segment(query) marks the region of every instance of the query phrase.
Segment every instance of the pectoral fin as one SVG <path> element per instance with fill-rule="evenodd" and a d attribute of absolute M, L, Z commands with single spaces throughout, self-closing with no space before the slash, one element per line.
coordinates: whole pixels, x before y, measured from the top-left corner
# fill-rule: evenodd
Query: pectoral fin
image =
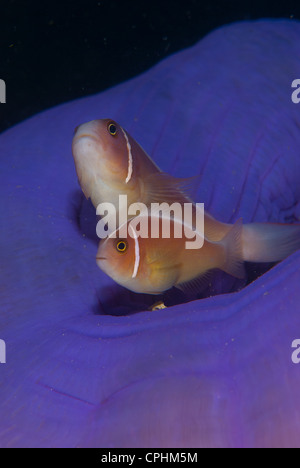
<path fill-rule="evenodd" d="M 175 285 L 179 277 L 181 269 L 181 265 L 178 261 L 174 252 L 174 251 L 165 251 L 155 252 L 151 259 L 146 262 L 151 266 L 151 271 L 152 271 L 150 280 L 153 285 L 157 285 L 157 290 L 162 292 L 169 289 Z"/>
<path fill-rule="evenodd" d="M 176 284 L 175 287 L 182 291 L 185 294 L 189 296 L 190 295 L 195 296 L 203 291 L 208 285 L 212 277 L 213 271 L 214 270 L 210 270 L 196 278 L 193 279 L 187 282 L 179 284 Z"/>

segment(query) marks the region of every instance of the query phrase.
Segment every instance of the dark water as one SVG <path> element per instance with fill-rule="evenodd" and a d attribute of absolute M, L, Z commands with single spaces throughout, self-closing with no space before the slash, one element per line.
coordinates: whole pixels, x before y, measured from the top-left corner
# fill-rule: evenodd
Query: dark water
<path fill-rule="evenodd" d="M 35 1 L 7 0 L 0 3 L 0 79 L 5 80 L 7 89 L 7 104 L 0 104 L 0 132 L 5 129 L 44 109 L 75 98 L 96 93 L 142 72 L 168 55 L 193 44 L 210 31 L 222 25 L 235 21 L 271 17 L 300 18 L 300 1 L 288 0 L 283 2 L 226 0 L 204 1 L 198 0 L 173 1 L 130 1 L 122 0 L 41 2 Z"/>

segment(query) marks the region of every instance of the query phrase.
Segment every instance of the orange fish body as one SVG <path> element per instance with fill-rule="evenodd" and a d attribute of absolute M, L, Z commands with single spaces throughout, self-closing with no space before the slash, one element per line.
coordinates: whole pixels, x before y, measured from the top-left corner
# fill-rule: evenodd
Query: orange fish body
<path fill-rule="evenodd" d="M 181 203 L 191 202 L 190 198 L 185 192 L 186 179 L 179 179 L 162 172 L 152 159 L 136 141 L 132 138 L 130 134 L 114 121 L 110 119 L 103 119 L 89 122 L 81 125 L 76 128 L 72 144 L 72 150 L 77 174 L 80 185 L 86 198 L 90 198 L 95 208 L 101 203 L 109 202 L 114 204 L 118 212 L 126 207 L 118 207 L 119 195 L 128 195 L 128 205 L 139 202 L 149 206 L 151 202 L 172 202 L 177 201 Z M 215 241 L 221 240 L 231 229 L 231 225 L 219 222 L 209 214 L 205 212 L 205 233 L 208 238 Z"/>
<path fill-rule="evenodd" d="M 100 203 L 109 202 L 117 206 L 119 194 L 127 195 L 129 204 L 139 201 L 147 201 L 147 190 L 144 182 L 151 174 L 160 172 L 159 168 L 140 146 L 124 129 L 115 122 L 109 119 L 91 121 L 76 128 L 72 144 L 72 149 L 78 180 L 86 198 L 90 198 L 96 209 Z"/>
<path fill-rule="evenodd" d="M 175 225 L 181 221 L 170 220 L 170 238 L 163 237 L 161 231 L 158 238 L 144 237 L 140 236 L 133 224 L 133 219 L 138 224 L 143 221 L 144 216 L 142 215 L 128 221 L 126 228 L 127 235 L 124 237 L 124 229 L 120 237 L 121 228 L 100 243 L 97 255 L 97 265 L 118 283 L 132 291 L 151 294 L 159 294 L 174 286 L 179 288 L 197 278 L 204 275 L 210 270 L 218 268 L 230 274 L 240 278 L 244 277 L 241 241 L 241 232 L 242 226 L 239 222 L 232 226 L 229 233 L 219 242 L 213 242 L 203 238 L 202 234 L 194 231 L 187 225 L 182 237 L 178 238 L 174 236 Z M 192 238 L 192 234 L 202 238 L 202 247 L 195 249 L 187 248 L 186 243 Z M 145 222 L 149 224 L 148 233 L 152 232 L 150 225 L 155 216 L 147 216 Z"/>

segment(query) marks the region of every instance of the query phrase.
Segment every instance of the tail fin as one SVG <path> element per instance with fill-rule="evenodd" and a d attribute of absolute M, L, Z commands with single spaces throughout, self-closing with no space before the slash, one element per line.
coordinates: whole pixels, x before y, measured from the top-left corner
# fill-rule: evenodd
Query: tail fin
<path fill-rule="evenodd" d="M 225 264 L 220 268 L 224 271 L 229 274 L 238 278 L 245 278 L 245 271 L 243 255 L 242 240 L 242 232 L 243 230 L 242 219 L 239 219 L 233 226 L 232 228 L 221 241 L 225 249 L 226 257 Z"/>
<path fill-rule="evenodd" d="M 300 225 L 277 224 L 269 223 L 252 223 L 243 226 L 243 257 L 244 261 L 257 262 L 274 262 L 282 260 L 300 248 Z"/>

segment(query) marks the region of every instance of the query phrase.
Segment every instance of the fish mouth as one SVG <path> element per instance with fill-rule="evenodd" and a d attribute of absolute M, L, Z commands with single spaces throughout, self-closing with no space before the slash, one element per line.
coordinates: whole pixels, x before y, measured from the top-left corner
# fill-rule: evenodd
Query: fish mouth
<path fill-rule="evenodd" d="M 96 260 L 105 260 L 108 258 L 104 257 L 100 257 L 98 256 L 97 255 Z"/>

